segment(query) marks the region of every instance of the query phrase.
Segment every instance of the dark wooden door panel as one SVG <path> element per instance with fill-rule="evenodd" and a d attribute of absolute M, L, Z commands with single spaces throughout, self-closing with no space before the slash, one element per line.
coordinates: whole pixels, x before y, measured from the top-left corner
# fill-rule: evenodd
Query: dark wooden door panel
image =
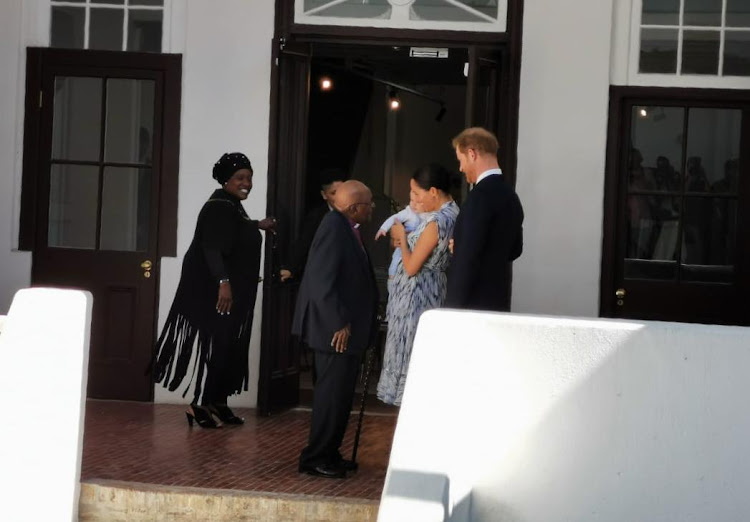
<path fill-rule="evenodd" d="M 750 286 L 750 208 L 750 92 L 730 91 L 612 87 L 611 92 L 607 163 L 600 311 L 603 316 L 638 319 L 738 325 L 750 325 L 750 309 L 745 302 Z"/>
<path fill-rule="evenodd" d="M 263 314 L 258 405 L 259 415 L 266 415 L 296 406 L 299 402 L 300 342 L 290 334 L 298 285 L 291 282 L 280 283 L 278 273 L 285 256 L 291 251 L 291 243 L 297 235 L 293 229 L 303 220 L 305 189 L 305 176 L 311 60 L 309 44 L 288 45 L 277 47 L 272 58 L 275 67 L 272 85 L 272 120 L 269 157 L 269 174 L 275 178 L 269 184 L 268 213 L 277 216 L 280 228 L 278 236 L 267 235 Z"/>
<path fill-rule="evenodd" d="M 21 244 L 32 249 L 32 285 L 80 288 L 90 291 L 94 297 L 89 364 L 88 396 L 105 399 L 151 400 L 154 389 L 147 372 L 154 344 L 157 304 L 159 241 L 175 233 L 158 224 L 160 216 L 171 216 L 173 197 L 162 198 L 162 185 L 176 192 L 175 150 L 162 151 L 165 143 L 175 143 L 171 137 L 164 138 L 165 128 L 173 134 L 180 120 L 172 105 L 179 104 L 179 58 L 127 53 L 29 49 L 27 96 L 40 101 L 26 116 L 27 141 L 24 146 L 24 176 Z M 165 241 L 165 252 L 171 251 L 171 241 Z"/>

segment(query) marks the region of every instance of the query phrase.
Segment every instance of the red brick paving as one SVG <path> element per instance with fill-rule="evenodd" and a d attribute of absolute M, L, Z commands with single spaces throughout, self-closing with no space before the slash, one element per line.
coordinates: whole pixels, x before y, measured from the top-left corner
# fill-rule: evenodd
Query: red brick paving
<path fill-rule="evenodd" d="M 306 441 L 310 417 L 310 411 L 294 410 L 270 417 L 256 417 L 254 410 L 236 408 L 235 412 L 247 420 L 243 426 L 207 430 L 187 425 L 184 406 L 178 405 L 88 400 L 86 410 L 81 480 L 105 479 L 163 485 L 186 486 L 204 488 L 332 496 L 380 500 L 396 421 L 396 415 L 366 415 L 358 452 L 359 471 L 342 480 L 313 477 L 297 473 L 297 458 Z M 352 414 L 342 450 L 345 459 L 350 457 L 357 417 Z"/>

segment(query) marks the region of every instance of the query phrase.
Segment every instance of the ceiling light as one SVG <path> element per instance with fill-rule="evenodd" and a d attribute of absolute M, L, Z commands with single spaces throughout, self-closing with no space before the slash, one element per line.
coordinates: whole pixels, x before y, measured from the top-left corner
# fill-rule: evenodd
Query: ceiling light
<path fill-rule="evenodd" d="M 389 93 L 388 98 L 388 103 L 390 110 L 394 111 L 400 109 L 401 103 L 396 93 L 396 89 L 392 89 Z"/>
<path fill-rule="evenodd" d="M 325 76 L 320 78 L 320 89 L 323 91 L 328 91 L 332 89 L 333 85 L 332 81 L 329 77 L 325 77 Z"/>

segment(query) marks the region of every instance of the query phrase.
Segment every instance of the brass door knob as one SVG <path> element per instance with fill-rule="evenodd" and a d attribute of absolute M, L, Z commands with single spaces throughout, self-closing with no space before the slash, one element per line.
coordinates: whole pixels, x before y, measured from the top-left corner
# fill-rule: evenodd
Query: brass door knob
<path fill-rule="evenodd" d="M 626 296 L 626 292 L 624 288 L 620 288 L 616 290 L 615 295 L 617 299 L 622 299 Z"/>
<path fill-rule="evenodd" d="M 144 260 L 140 265 L 140 266 L 144 271 L 143 276 L 147 279 L 151 277 L 151 272 L 152 264 L 151 260 Z"/>

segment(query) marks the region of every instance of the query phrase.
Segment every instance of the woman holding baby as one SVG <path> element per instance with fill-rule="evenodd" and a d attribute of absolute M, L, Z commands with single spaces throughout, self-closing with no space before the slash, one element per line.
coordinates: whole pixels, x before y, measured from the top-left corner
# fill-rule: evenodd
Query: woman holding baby
<path fill-rule="evenodd" d="M 459 209 L 450 194 L 452 173 L 440 165 L 430 164 L 417 170 L 410 181 L 411 199 L 419 214 L 420 222 L 414 230 L 408 234 L 398 220 L 391 228 L 391 235 L 401 255 L 401 259 L 389 284 L 389 295 L 387 309 L 388 330 L 383 365 L 377 391 L 378 398 L 385 403 L 400 405 L 403 393 L 415 332 L 420 315 L 425 311 L 442 306 L 446 293 L 446 272 L 450 259 L 448 246 Z"/>

